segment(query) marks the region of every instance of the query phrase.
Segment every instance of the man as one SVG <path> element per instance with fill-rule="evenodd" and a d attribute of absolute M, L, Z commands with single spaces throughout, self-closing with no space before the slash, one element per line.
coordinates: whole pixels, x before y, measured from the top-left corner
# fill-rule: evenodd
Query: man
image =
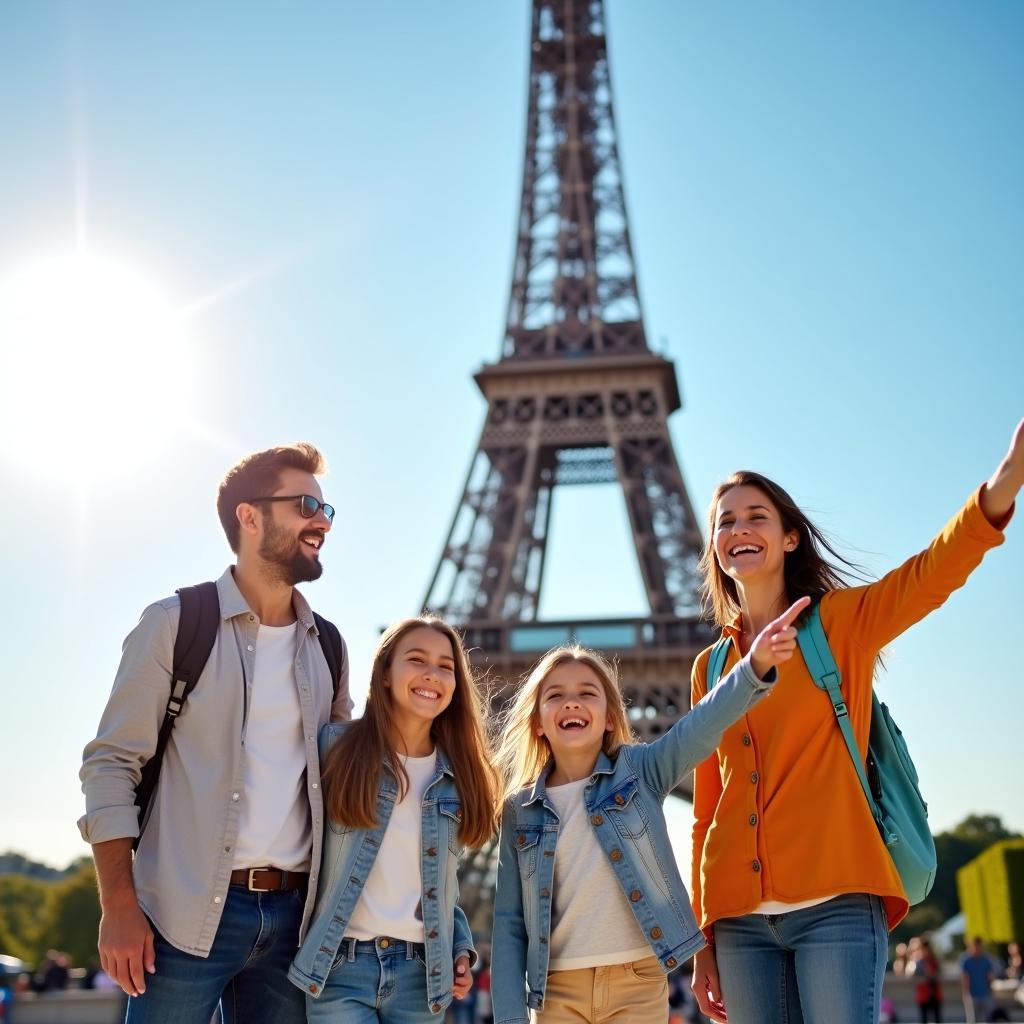
<path fill-rule="evenodd" d="M 976 937 L 971 940 L 968 952 L 960 958 L 961 984 L 966 1015 L 968 1024 L 980 1024 L 989 1020 L 993 1009 L 993 1003 L 991 993 L 993 980 L 995 976 L 995 966 L 992 960 L 984 951 L 983 939 Z"/>
<path fill-rule="evenodd" d="M 81 774 L 87 810 L 78 827 L 94 851 L 102 914 L 98 943 L 102 967 L 130 996 L 127 1020 L 133 1024 L 207 1024 L 221 999 L 226 1022 L 301 1024 L 305 1019 L 303 994 L 285 976 L 312 911 L 324 820 L 316 740 L 321 724 L 350 717 L 347 658 L 343 642 L 337 692 L 310 607 L 294 586 L 321 576 L 320 552 L 331 526 L 333 507 L 324 504 L 317 476 L 325 470 L 321 454 L 312 444 L 300 443 L 251 454 L 228 472 L 218 491 L 217 512 L 237 561 L 216 582 L 220 618 L 212 652 L 170 735 L 149 816 L 133 859 L 132 846 L 141 829 L 134 795 L 142 767 L 153 754 L 168 700 L 181 600 L 176 595 L 149 606 L 125 642 L 121 662 L 95 739 L 86 746 Z"/>

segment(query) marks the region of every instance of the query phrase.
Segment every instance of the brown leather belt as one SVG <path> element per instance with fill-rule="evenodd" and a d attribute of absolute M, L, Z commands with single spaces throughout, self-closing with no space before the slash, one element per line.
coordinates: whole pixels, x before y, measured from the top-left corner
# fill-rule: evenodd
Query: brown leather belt
<path fill-rule="evenodd" d="M 243 886 L 253 892 L 287 891 L 299 889 L 307 890 L 309 875 L 304 872 L 290 872 L 275 868 L 261 868 L 237 869 L 231 872 L 230 884 Z"/>

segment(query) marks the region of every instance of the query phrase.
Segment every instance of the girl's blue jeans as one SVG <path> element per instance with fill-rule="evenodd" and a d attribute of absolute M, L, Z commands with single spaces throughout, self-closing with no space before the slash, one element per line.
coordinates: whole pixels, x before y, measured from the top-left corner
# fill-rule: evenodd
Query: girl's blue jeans
<path fill-rule="evenodd" d="M 880 898 L 860 893 L 842 895 L 817 906 L 778 915 L 753 914 L 719 920 L 714 925 L 715 950 L 723 1000 L 730 1024 L 877 1024 L 887 955 L 887 922 Z"/>
<path fill-rule="evenodd" d="M 309 1024 L 424 1024 L 438 1024 L 444 1015 L 430 1013 L 427 994 L 425 953 L 423 944 L 380 937 L 374 940 L 359 941 L 349 938 L 342 939 L 337 959 L 318 998 L 306 997 L 306 1018 Z"/>

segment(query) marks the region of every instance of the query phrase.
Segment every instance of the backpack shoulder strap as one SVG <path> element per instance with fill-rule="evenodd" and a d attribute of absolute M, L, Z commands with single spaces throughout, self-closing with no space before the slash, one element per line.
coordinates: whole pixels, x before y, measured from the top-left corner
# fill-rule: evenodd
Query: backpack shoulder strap
<path fill-rule="evenodd" d="M 847 706 L 840 689 L 842 677 L 831 651 L 821 620 L 819 603 L 817 601 L 809 610 L 803 623 L 798 627 L 797 640 L 806 665 L 816 685 L 827 692 L 833 707 L 833 711 L 868 804 L 877 820 L 878 815 L 865 769 L 864 760 L 859 749 L 849 718 Z"/>
<path fill-rule="evenodd" d="M 726 663 L 731 642 L 731 637 L 723 636 L 716 642 L 710 654 L 707 667 L 706 692 L 710 693 L 720 680 Z"/>
<path fill-rule="evenodd" d="M 195 687 L 212 651 L 220 623 L 219 599 L 215 582 L 208 582 L 193 586 L 181 588 L 177 591 L 180 601 L 180 617 L 174 646 L 170 694 L 153 754 L 143 767 L 139 784 L 136 790 L 136 803 L 139 808 L 140 832 L 134 843 L 136 847 L 147 822 L 152 797 L 155 790 L 168 740 L 177 718 L 181 714 L 186 700 Z"/>
<path fill-rule="evenodd" d="M 335 624 L 314 611 L 313 616 L 318 631 L 319 639 L 323 652 L 331 673 L 335 700 L 338 695 L 340 680 L 344 659 L 343 645 L 340 632 Z"/>

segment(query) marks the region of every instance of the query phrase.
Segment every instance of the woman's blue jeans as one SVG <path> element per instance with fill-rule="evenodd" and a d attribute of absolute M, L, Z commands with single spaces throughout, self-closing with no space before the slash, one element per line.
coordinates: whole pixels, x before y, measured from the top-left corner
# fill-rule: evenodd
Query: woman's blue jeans
<path fill-rule="evenodd" d="M 305 896 L 301 891 L 253 892 L 234 885 L 229 888 L 218 930 L 208 958 L 187 954 L 168 943 L 154 928 L 156 974 L 146 974 L 146 993 L 129 1000 L 126 1024 L 208 1024 L 220 1003 L 225 1024 L 305 1024 L 304 994 L 287 979 L 287 970 L 296 952 Z"/>
<path fill-rule="evenodd" d="M 431 1014 L 427 994 L 425 952 L 422 944 L 381 937 L 374 940 L 359 941 L 349 938 L 343 939 L 337 959 L 318 998 L 306 995 L 306 1015 L 310 1024 L 439 1024 L 444 1014 Z"/>
<path fill-rule="evenodd" d="M 731 1024 L 877 1024 L 887 955 L 887 922 L 880 898 L 866 894 L 846 894 L 813 907 L 777 915 L 752 914 L 719 920 L 714 925 L 715 949 L 723 1002 Z"/>

